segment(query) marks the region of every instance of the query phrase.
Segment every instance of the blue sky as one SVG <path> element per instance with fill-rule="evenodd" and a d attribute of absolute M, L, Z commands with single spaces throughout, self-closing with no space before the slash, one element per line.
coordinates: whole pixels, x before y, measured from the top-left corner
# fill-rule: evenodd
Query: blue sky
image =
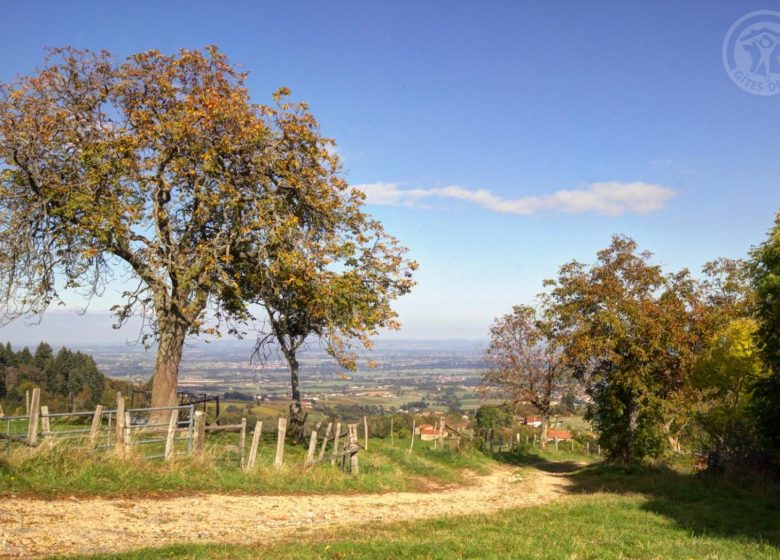
<path fill-rule="evenodd" d="M 309 102 L 325 133 L 335 138 L 350 182 L 374 188 L 371 199 L 395 203 L 368 206 L 421 264 L 415 291 L 397 304 L 405 327 L 397 336 L 417 338 L 484 337 L 492 318 L 519 303 L 532 303 L 543 279 L 554 276 L 559 265 L 574 258 L 588 262 L 615 232 L 630 235 L 668 269 L 697 268 L 718 256 L 741 257 L 764 237 L 780 204 L 780 96 L 755 96 L 732 84 L 720 59 L 723 40 L 731 25 L 750 10 L 780 10 L 779 2 L 322 2 L 266 3 L 218 2 L 26 2 L 6 3 L 0 25 L 0 81 L 35 70 L 47 45 L 111 49 L 118 57 L 153 48 L 167 52 L 215 44 L 250 73 L 248 85 L 256 102 L 267 102 L 277 86 L 290 86 L 296 98 Z M 0 328 L 0 339 L 65 337 L 45 322 L 33 333 L 18 326 Z M 628 203 L 605 211 L 603 197 L 591 193 L 595 183 L 612 195 L 629 184 Z M 90 336 L 96 322 L 73 317 L 69 336 Z M 117 297 L 115 289 L 91 307 L 95 311 L 109 307 Z M 549 198 L 558 191 L 585 191 L 571 204 L 571 193 Z"/>

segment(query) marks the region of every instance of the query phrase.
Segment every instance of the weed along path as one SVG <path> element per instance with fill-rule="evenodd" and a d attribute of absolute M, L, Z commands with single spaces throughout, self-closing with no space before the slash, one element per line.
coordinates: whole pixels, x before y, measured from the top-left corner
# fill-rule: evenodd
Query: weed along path
<path fill-rule="evenodd" d="M 4 499 L 0 508 L 0 558 L 32 558 L 55 554 L 112 552 L 177 543 L 265 543 L 341 526 L 371 522 L 386 522 L 493 512 L 502 509 L 539 505 L 555 499 L 564 493 L 568 481 L 562 476 L 533 469 L 520 470 L 501 466 L 485 476 L 475 477 L 470 485 L 421 492 L 397 492 L 381 494 L 265 496 L 233 496 L 210 494 L 162 499 L 66 499 L 54 500 Z"/>

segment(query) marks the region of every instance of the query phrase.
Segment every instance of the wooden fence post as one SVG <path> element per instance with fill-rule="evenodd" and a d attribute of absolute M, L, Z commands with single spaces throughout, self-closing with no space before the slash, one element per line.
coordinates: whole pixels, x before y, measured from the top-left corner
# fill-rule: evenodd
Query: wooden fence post
<path fill-rule="evenodd" d="M 368 451 L 368 430 L 367 417 L 363 415 L 364 433 L 364 449 Z"/>
<path fill-rule="evenodd" d="M 586 454 L 589 455 L 590 455 L 590 443 L 588 442 L 586 442 Z"/>
<path fill-rule="evenodd" d="M 242 417 L 241 424 L 240 436 L 239 451 L 239 466 L 243 469 L 245 465 L 245 451 L 246 437 L 247 419 Z"/>
<path fill-rule="evenodd" d="M 38 437 L 38 427 L 40 416 L 40 388 L 33 388 L 30 403 L 29 418 L 27 440 L 32 445 L 36 445 Z"/>
<path fill-rule="evenodd" d="M 411 441 L 410 446 L 408 452 L 411 453 L 413 449 L 415 434 L 416 419 L 413 418 L 413 424 L 411 432 Z"/>
<path fill-rule="evenodd" d="M 121 393 L 117 391 L 116 427 L 116 449 L 120 450 L 124 447 L 125 425 L 125 400 Z"/>
<path fill-rule="evenodd" d="M 41 420 L 42 430 L 44 437 L 44 441 L 50 441 L 52 436 L 48 433 L 52 430 L 51 429 L 48 406 L 44 405 L 41 408 Z"/>
<path fill-rule="evenodd" d="M 278 421 L 278 436 L 276 452 L 274 463 L 275 468 L 281 468 L 283 464 L 283 458 L 285 438 L 287 423 L 287 419 L 284 417 L 280 417 Z"/>
<path fill-rule="evenodd" d="M 255 465 L 259 444 L 260 439 L 262 432 L 262 421 L 257 421 L 254 429 L 251 447 L 249 456 L 247 462 L 246 466 L 246 470 L 249 471 L 253 469 Z"/>
<path fill-rule="evenodd" d="M 335 464 L 337 456 L 341 427 L 341 423 L 339 421 L 336 425 L 334 436 L 334 440 L 332 453 L 331 458 L 331 464 Z"/>
<path fill-rule="evenodd" d="M 317 440 L 317 430 L 313 430 L 311 433 L 310 439 L 306 461 L 305 466 L 310 467 L 314 462 L 314 456 L 316 448 Z"/>
<path fill-rule="evenodd" d="M 355 475 L 359 473 L 358 452 L 359 448 L 358 443 L 358 425 L 354 423 L 353 428 L 352 441 L 349 447 L 350 473 Z"/>
<path fill-rule="evenodd" d="M 194 423 L 195 423 L 193 435 L 194 440 L 193 443 L 193 450 L 196 455 L 203 455 L 205 446 L 205 426 L 206 420 L 204 411 L 196 411 L 194 417 Z"/>
<path fill-rule="evenodd" d="M 558 438 L 555 438 L 554 443 L 555 441 L 555 450 L 558 451 L 558 446 L 559 442 Z"/>
<path fill-rule="evenodd" d="M 344 446 L 342 451 L 340 454 L 340 467 L 343 472 L 348 473 L 351 463 L 348 459 L 349 450 L 352 444 L 353 438 L 353 428 L 352 424 L 347 424 L 347 433 L 346 437 L 344 441 Z"/>
<path fill-rule="evenodd" d="M 444 439 L 445 425 L 446 423 L 444 418 L 443 418 L 441 419 L 440 420 L 440 425 L 439 436 L 440 446 L 443 450 L 444 446 Z"/>
<path fill-rule="evenodd" d="M 124 453 L 130 453 L 132 444 L 132 420 L 131 416 L 129 412 L 124 412 L 124 423 L 123 421 L 124 428 L 123 438 L 124 446 Z"/>
<path fill-rule="evenodd" d="M 328 423 L 322 443 L 318 457 L 318 462 L 322 462 L 325 454 L 327 442 L 331 432 L 332 428 L 332 423 Z"/>
<path fill-rule="evenodd" d="M 25 415 L 30 415 L 30 407 L 31 403 L 30 398 L 30 391 L 26 389 L 25 394 Z"/>
<path fill-rule="evenodd" d="M 90 432 L 90 444 L 94 446 L 96 443 L 97 438 L 102 421 L 102 416 L 104 407 L 101 405 L 97 405 L 95 411 L 92 421 Z"/>
<path fill-rule="evenodd" d="M 165 460 L 168 461 L 172 460 L 175 456 L 175 438 L 178 426 L 178 419 L 179 411 L 178 409 L 174 409 L 171 414 L 166 440 L 165 453 Z"/>

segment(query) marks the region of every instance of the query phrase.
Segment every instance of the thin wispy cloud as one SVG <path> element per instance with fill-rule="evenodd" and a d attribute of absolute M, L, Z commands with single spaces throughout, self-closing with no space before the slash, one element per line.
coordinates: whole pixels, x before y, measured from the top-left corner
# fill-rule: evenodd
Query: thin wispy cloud
<path fill-rule="evenodd" d="M 458 186 L 424 189 L 415 188 L 407 189 L 401 188 L 398 183 L 384 182 L 369 183 L 353 186 L 366 194 L 366 203 L 374 205 L 415 206 L 425 199 L 437 198 L 454 199 L 469 202 L 491 211 L 507 214 L 528 215 L 545 212 L 576 213 L 586 213 L 590 212 L 613 216 L 629 213 L 645 214 L 663 208 L 677 194 L 674 190 L 665 186 L 641 182 L 624 183 L 620 182 L 606 182 L 590 184 L 587 188 L 579 190 L 560 190 L 548 195 L 528 196 L 517 198 L 502 198 L 487 190 L 473 190 Z"/>

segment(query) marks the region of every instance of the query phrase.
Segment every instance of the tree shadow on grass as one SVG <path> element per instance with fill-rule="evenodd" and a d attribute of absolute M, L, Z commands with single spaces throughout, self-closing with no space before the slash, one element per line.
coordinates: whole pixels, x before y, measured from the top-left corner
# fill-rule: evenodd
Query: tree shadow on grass
<path fill-rule="evenodd" d="M 574 460 L 560 460 L 544 456 L 542 453 L 532 449 L 520 450 L 509 452 L 501 452 L 493 454 L 494 459 L 505 464 L 521 467 L 532 467 L 542 471 L 554 474 L 569 474 L 574 473 L 583 467 L 583 462 Z"/>
<path fill-rule="evenodd" d="M 556 466 L 537 456 L 534 466 L 548 472 L 564 473 L 572 483 L 568 491 L 577 494 L 608 493 L 621 495 L 642 494 L 646 500 L 640 508 L 670 519 L 691 535 L 728 538 L 744 542 L 761 543 L 780 548 L 780 484 L 733 475 L 686 474 L 667 467 L 637 467 L 630 470 L 605 462 L 584 466 L 568 461 Z"/>

